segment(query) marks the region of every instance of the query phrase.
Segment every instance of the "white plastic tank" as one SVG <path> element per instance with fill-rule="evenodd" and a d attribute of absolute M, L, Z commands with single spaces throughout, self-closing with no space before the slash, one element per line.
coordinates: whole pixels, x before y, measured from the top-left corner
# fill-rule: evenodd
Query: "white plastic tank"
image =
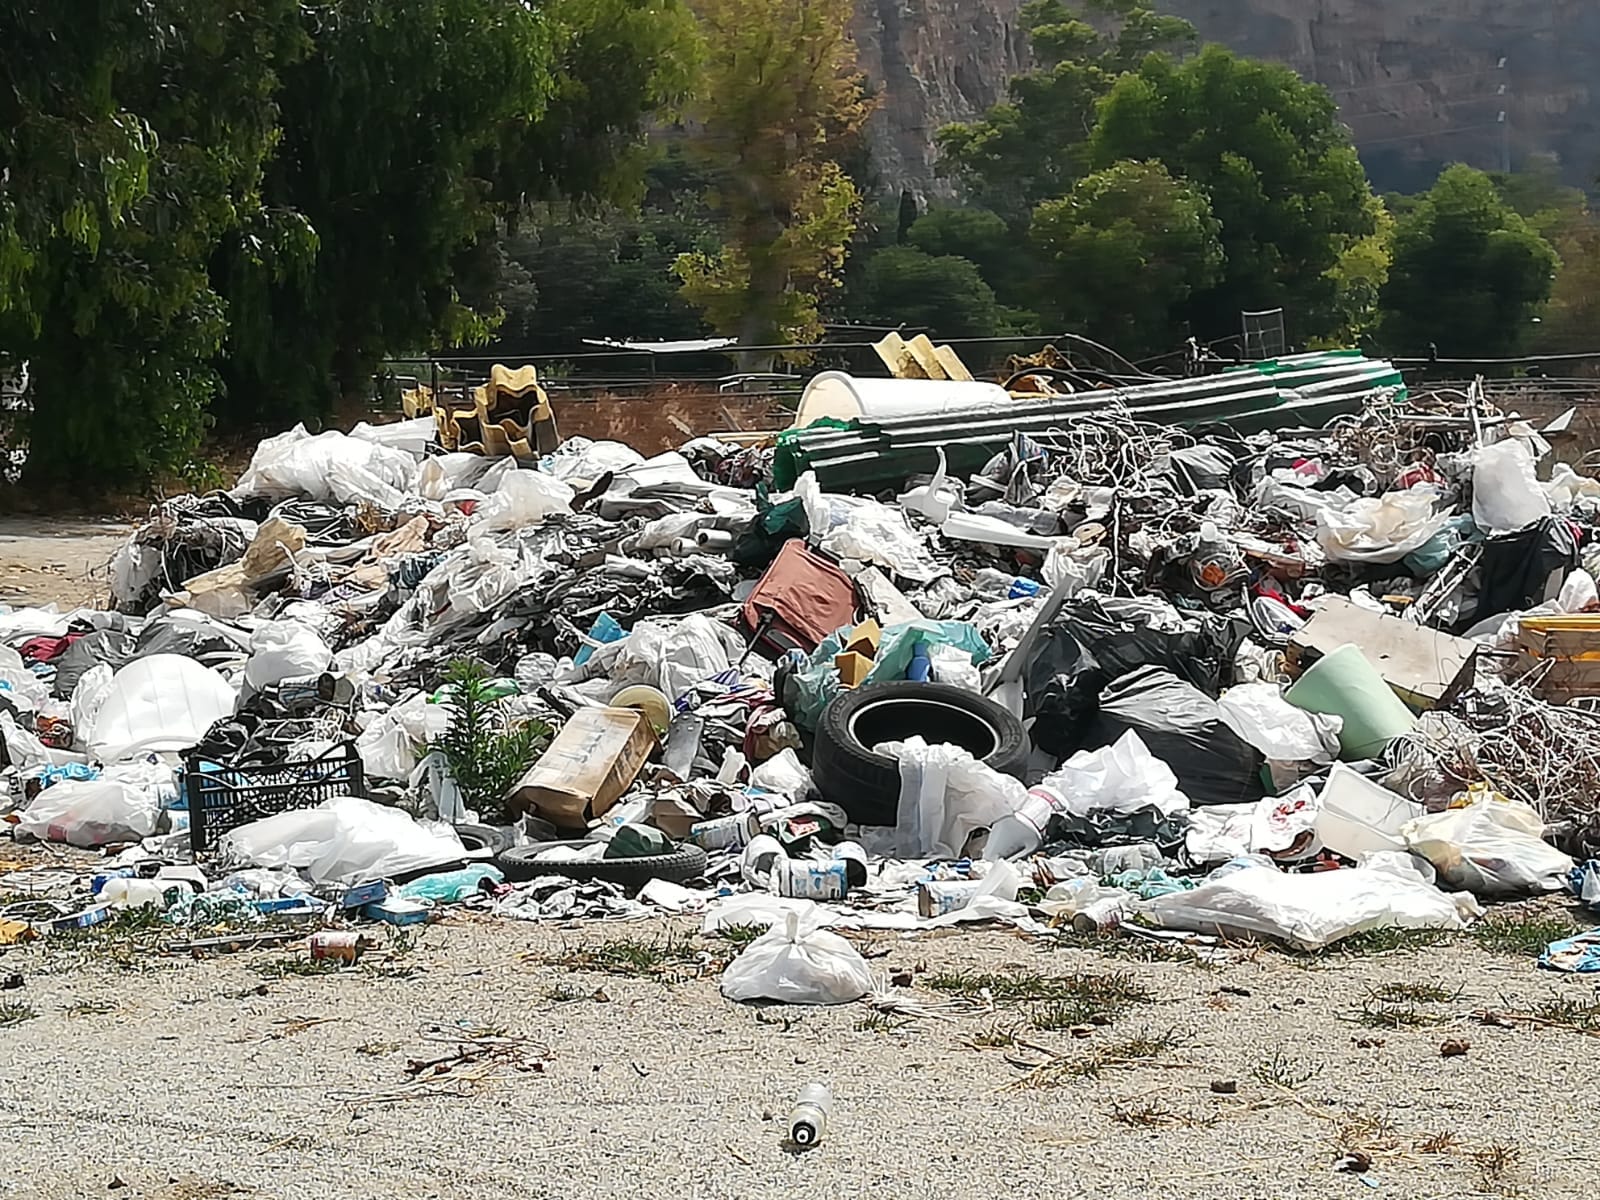
<path fill-rule="evenodd" d="M 874 419 L 955 413 L 1007 404 L 1014 399 L 998 383 L 858 377 L 840 371 L 826 371 L 811 378 L 802 395 L 793 427 L 798 429 L 824 416 L 847 420 L 859 418 Z"/>

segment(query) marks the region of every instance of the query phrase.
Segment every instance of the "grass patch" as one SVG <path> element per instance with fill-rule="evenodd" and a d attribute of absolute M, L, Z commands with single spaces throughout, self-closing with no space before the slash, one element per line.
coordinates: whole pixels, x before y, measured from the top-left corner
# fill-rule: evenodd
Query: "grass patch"
<path fill-rule="evenodd" d="M 1182 1128 L 1209 1127 L 1215 1125 L 1220 1118 L 1215 1114 L 1202 1116 L 1170 1110 L 1158 1102 L 1147 1102 L 1139 1105 L 1114 1104 L 1110 1114 L 1112 1121 L 1130 1128 Z"/>
<path fill-rule="evenodd" d="M 1428 1135 L 1416 1141 L 1414 1145 L 1417 1152 L 1425 1154 L 1443 1154 L 1450 1153 L 1459 1148 L 1460 1143 L 1458 1138 L 1453 1132 L 1446 1130 Z"/>
<path fill-rule="evenodd" d="M 1188 944 L 1176 941 L 1113 933 L 1093 932 L 1081 932 L 1068 928 L 1057 932 L 1055 948 L 1092 951 L 1105 956 L 1141 962 L 1174 962 L 1206 969 L 1216 968 L 1219 964 L 1211 958 L 1203 956 Z"/>
<path fill-rule="evenodd" d="M 891 1034 L 910 1023 L 909 1019 L 896 1017 L 882 1012 L 874 1011 L 854 1022 L 854 1028 L 858 1033 Z"/>
<path fill-rule="evenodd" d="M 1600 1031 L 1600 999 L 1582 1000 L 1560 997 L 1550 997 L 1533 1005 L 1528 1014 L 1537 1021 L 1569 1028 L 1584 1033 Z"/>
<path fill-rule="evenodd" d="M 1572 936 L 1581 931 L 1581 927 L 1567 914 L 1543 914 L 1524 917 L 1509 915 L 1496 915 L 1485 918 L 1470 929 L 1469 935 L 1485 951 L 1525 958 L 1536 958 L 1553 942 Z"/>
<path fill-rule="evenodd" d="M 1516 1196 L 1521 1194 L 1522 1189 L 1513 1177 L 1522 1162 L 1520 1148 L 1504 1143 L 1495 1143 L 1472 1152 L 1472 1158 L 1484 1188 L 1506 1196 Z"/>
<path fill-rule="evenodd" d="M 345 964 L 335 959 L 315 959 L 289 956 L 253 962 L 248 965 L 251 970 L 267 979 L 281 980 L 290 977 L 326 976 L 338 973 Z"/>
<path fill-rule="evenodd" d="M 1187 1038 L 1174 1028 L 1163 1032 L 1141 1031 L 1137 1034 L 1108 1042 L 1081 1055 L 1057 1055 L 1034 1067 L 1014 1087 L 1045 1087 L 1058 1086 L 1072 1080 L 1096 1078 L 1109 1069 L 1132 1067 L 1159 1057 L 1182 1045 Z"/>
<path fill-rule="evenodd" d="M 1369 1028 L 1387 1029 L 1420 1028 L 1436 1025 L 1448 1020 L 1448 1016 L 1427 1011 L 1422 1005 L 1450 1003 L 1460 999 L 1460 991 L 1451 992 L 1434 984 L 1393 982 L 1372 990 L 1363 1000 L 1361 1009 L 1355 1018 L 1357 1023 Z"/>
<path fill-rule="evenodd" d="M 13 1002 L 0 1003 L 0 1027 L 13 1027 L 38 1017 L 39 1013 L 29 1005 Z"/>
<path fill-rule="evenodd" d="M 587 970 L 625 976 L 652 976 L 662 974 L 670 968 L 698 963 L 705 953 L 704 947 L 691 937 L 669 933 L 655 939 L 623 938 L 569 951 L 559 958 L 545 960 L 553 965 L 563 965 L 576 970 Z"/>
<path fill-rule="evenodd" d="M 1113 1019 L 1134 1004 L 1153 1002 L 1154 996 L 1127 973 L 1048 975 L 1025 971 L 1006 974 L 966 972 L 958 973 L 932 973 L 924 977 L 925 984 L 934 990 L 976 999 L 987 999 L 996 1004 L 1036 1004 L 1035 1015 L 1053 1024 L 1036 1024 L 1036 1028 L 1057 1028 Z"/>
<path fill-rule="evenodd" d="M 69 1017 L 76 1018 L 107 1015 L 118 1011 L 119 1006 L 115 1001 L 88 999 L 80 999 L 63 1008 L 64 1014 Z"/>
<path fill-rule="evenodd" d="M 757 925 L 742 925 L 722 928 L 716 931 L 717 935 L 741 950 L 768 930 L 764 927 Z"/>
<path fill-rule="evenodd" d="M 1412 929 L 1390 926 L 1367 930 L 1342 939 L 1321 951 L 1313 952 L 1313 957 L 1336 955 L 1362 957 L 1416 952 L 1449 941 L 1454 935 L 1452 931 L 1435 929 Z"/>
<path fill-rule="evenodd" d="M 1014 1047 L 1017 1043 L 1016 1034 L 1012 1031 L 995 1025 L 986 1030 L 973 1035 L 967 1043 L 977 1049 L 1006 1049 Z"/>
<path fill-rule="evenodd" d="M 1324 1064 L 1294 1058 L 1280 1047 L 1270 1057 L 1257 1062 L 1250 1072 L 1254 1078 L 1267 1085 L 1294 1091 L 1298 1090 L 1320 1075 Z"/>

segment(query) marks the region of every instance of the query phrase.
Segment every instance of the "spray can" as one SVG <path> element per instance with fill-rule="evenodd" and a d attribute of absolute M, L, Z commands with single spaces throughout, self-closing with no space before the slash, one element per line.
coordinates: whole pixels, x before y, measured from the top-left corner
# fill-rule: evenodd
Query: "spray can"
<path fill-rule="evenodd" d="M 313 960 L 329 959 L 354 963 L 366 946 L 366 941 L 359 933 L 340 931 L 325 930 L 313 934 L 310 939 L 310 953 Z"/>
<path fill-rule="evenodd" d="M 789 1141 L 797 1147 L 810 1147 L 820 1142 L 824 1135 L 833 1104 L 831 1093 L 826 1084 L 812 1081 L 803 1087 L 787 1119 Z"/>
<path fill-rule="evenodd" d="M 754 810 L 695 823 L 690 827 L 688 836 L 690 841 L 706 850 L 713 850 L 742 847 L 750 843 L 760 832 L 760 821 Z"/>

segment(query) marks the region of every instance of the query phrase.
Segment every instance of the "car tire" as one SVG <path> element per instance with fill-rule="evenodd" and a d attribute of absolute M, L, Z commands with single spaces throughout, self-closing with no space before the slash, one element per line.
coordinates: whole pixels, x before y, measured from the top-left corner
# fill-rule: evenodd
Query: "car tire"
<path fill-rule="evenodd" d="M 514 843 L 513 836 L 509 830 L 479 824 L 461 823 L 454 826 L 456 833 L 468 850 L 488 850 L 492 856 L 497 856 L 511 849 Z"/>
<path fill-rule="evenodd" d="M 671 853 L 636 857 L 571 861 L 536 861 L 538 855 L 560 846 L 576 847 L 588 844 L 581 840 L 536 843 L 511 848 L 497 857 L 496 864 L 510 881 L 524 881 L 547 875 L 560 875 L 579 881 L 604 881 L 614 883 L 628 890 L 636 890 L 655 878 L 680 883 L 700 877 L 707 866 L 707 856 L 701 848 L 688 844 Z"/>
<path fill-rule="evenodd" d="M 963 747 L 996 771 L 1020 778 L 1032 751 L 1027 731 L 1016 716 L 992 701 L 956 686 L 913 682 L 891 682 L 842 692 L 827 705 L 819 722 L 812 759 L 812 777 L 824 800 L 840 805 L 854 822 L 866 825 L 895 825 L 901 784 L 898 760 L 873 752 L 872 745 L 918 735 L 931 744 L 950 743 Z"/>

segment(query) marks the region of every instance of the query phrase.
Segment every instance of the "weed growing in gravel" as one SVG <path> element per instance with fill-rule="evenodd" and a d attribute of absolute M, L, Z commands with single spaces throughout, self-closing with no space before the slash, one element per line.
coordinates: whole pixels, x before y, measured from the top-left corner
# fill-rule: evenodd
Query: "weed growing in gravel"
<path fill-rule="evenodd" d="M 589 970 L 628 976 L 651 976 L 661 974 L 671 967 L 696 963 L 705 955 L 705 949 L 693 938 L 669 932 L 660 937 L 648 940 L 637 938 L 624 938 L 567 950 L 562 956 L 544 961 L 578 970 Z"/>
<path fill-rule="evenodd" d="M 889 1014 L 873 1011 L 855 1022 L 854 1028 L 857 1032 L 881 1034 L 893 1033 L 910 1023 L 908 1019 L 895 1017 Z"/>
<path fill-rule="evenodd" d="M 1147 1102 L 1143 1104 L 1126 1106 L 1119 1103 L 1114 1104 L 1110 1114 L 1113 1122 L 1132 1128 L 1161 1128 L 1165 1127 L 1204 1128 L 1215 1125 L 1219 1119 L 1216 1114 L 1201 1116 L 1173 1111 L 1157 1102 Z"/>
<path fill-rule="evenodd" d="M 1443 1154 L 1452 1152 L 1459 1147 L 1459 1140 L 1453 1132 L 1447 1130 L 1435 1133 L 1418 1140 L 1415 1144 L 1415 1148 L 1419 1153 L 1430 1154 Z"/>
<path fill-rule="evenodd" d="M 117 1011 L 119 1007 L 116 1001 L 88 999 L 80 999 L 65 1007 L 61 1010 L 69 1017 L 82 1017 L 106 1015 Z"/>
<path fill-rule="evenodd" d="M 1182 942 L 1113 933 L 1090 932 L 1085 934 L 1068 928 L 1057 933 L 1055 947 L 1061 949 L 1079 949 L 1092 951 L 1104 956 L 1143 962 L 1175 962 L 1206 969 L 1220 965 L 1211 959 L 1198 954 L 1194 948 Z"/>
<path fill-rule="evenodd" d="M 1475 1151 L 1472 1156 L 1484 1187 L 1505 1196 L 1515 1196 L 1521 1194 L 1521 1188 L 1512 1177 L 1521 1162 L 1520 1149 L 1512 1145 L 1501 1143 L 1495 1143 Z"/>
<path fill-rule="evenodd" d="M 1475 942 L 1485 951 L 1525 958 L 1536 958 L 1553 942 L 1569 937 L 1580 931 L 1580 927 L 1566 914 L 1542 914 L 1529 916 L 1495 915 L 1479 922 L 1468 931 Z"/>
<path fill-rule="evenodd" d="M 768 931 L 763 927 L 756 925 L 727 926 L 718 930 L 716 934 L 740 949 L 747 946 L 758 937 Z"/>
<path fill-rule="evenodd" d="M 253 962 L 248 965 L 251 970 L 268 979 L 282 979 L 294 976 L 306 977 L 331 975 L 340 971 L 343 965 L 339 960 L 302 958 L 290 956 Z"/>
<path fill-rule="evenodd" d="M 931 973 L 923 979 L 929 988 L 972 998 L 986 998 L 996 1003 L 1061 1003 L 1081 1006 L 1082 1016 L 1070 1024 L 1082 1024 L 1096 1015 L 1108 1018 L 1116 1016 L 1135 1003 L 1149 1003 L 1155 998 L 1128 973 L 1049 975 L 1023 971 L 1009 974 L 967 972 L 953 973 Z"/>
<path fill-rule="evenodd" d="M 1534 1004 L 1528 1014 L 1537 1021 L 1562 1026 L 1584 1033 L 1600 1030 L 1600 1000 L 1579 1000 L 1562 997 L 1551 997 Z"/>
<path fill-rule="evenodd" d="M 1357 1023 L 1370 1028 L 1392 1029 L 1425 1027 L 1442 1023 L 1448 1016 L 1426 1011 L 1419 1005 L 1449 1003 L 1459 999 L 1460 992 L 1451 992 L 1432 984 L 1395 982 L 1373 989 L 1363 1000 L 1361 1010 L 1355 1018 Z"/>
<path fill-rule="evenodd" d="M 1118 1067 L 1133 1067 L 1176 1049 L 1188 1038 L 1173 1028 L 1157 1034 L 1146 1029 L 1136 1034 L 1097 1046 L 1084 1054 L 1053 1054 L 1013 1084 L 1019 1088 L 1052 1088 L 1075 1078 L 1096 1078 L 1102 1071 Z"/>
<path fill-rule="evenodd" d="M 0 1003 L 0 1027 L 7 1027 L 16 1026 L 40 1016 L 37 1011 L 29 1005 L 13 1002 Z"/>
<path fill-rule="evenodd" d="M 1449 931 L 1429 929 L 1411 929 L 1392 926 L 1367 930 L 1347 937 L 1316 953 L 1317 955 L 1372 956 L 1399 953 L 1411 953 L 1449 940 L 1452 935 Z"/>
<path fill-rule="evenodd" d="M 988 1030 L 972 1035 L 968 1040 L 968 1044 L 976 1049 L 1006 1049 L 1016 1045 L 1016 1036 L 1014 1032 L 992 1025 Z"/>
<path fill-rule="evenodd" d="M 1272 1056 L 1257 1063 L 1252 1069 L 1252 1076 L 1260 1082 L 1293 1091 L 1301 1088 L 1321 1074 L 1323 1063 L 1303 1060 L 1291 1056 L 1280 1047 Z"/>

